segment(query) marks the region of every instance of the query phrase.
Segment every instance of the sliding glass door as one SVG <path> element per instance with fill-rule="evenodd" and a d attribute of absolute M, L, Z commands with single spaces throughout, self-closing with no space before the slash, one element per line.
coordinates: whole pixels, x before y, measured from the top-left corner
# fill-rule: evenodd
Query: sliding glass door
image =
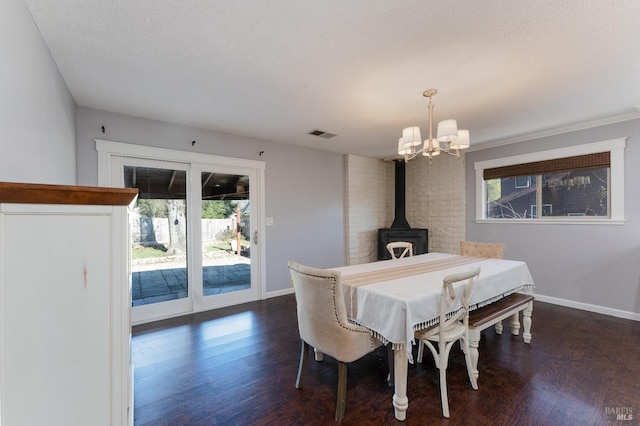
<path fill-rule="evenodd" d="M 201 212 L 200 219 L 194 226 L 196 233 L 202 237 L 198 247 L 197 260 L 194 264 L 194 271 L 198 288 L 195 292 L 194 302 L 196 310 L 204 310 L 258 299 L 259 289 L 250 277 L 258 275 L 256 264 L 253 262 L 258 235 L 256 221 L 251 215 L 252 199 L 252 186 L 256 173 L 248 169 L 243 171 L 233 168 L 194 166 L 194 175 L 199 175 L 199 196 L 195 203 Z"/>
<path fill-rule="evenodd" d="M 191 185 L 188 179 L 190 167 L 186 164 L 129 158 L 121 158 L 118 164 L 123 187 L 130 188 L 137 188 L 139 192 L 135 207 L 130 214 L 131 257 L 132 315 L 134 322 L 172 316 L 193 310 L 189 259 L 191 233 L 189 231 L 192 209 L 187 197 Z"/>
<path fill-rule="evenodd" d="M 137 324 L 191 312 L 195 312 L 257 300 L 261 295 L 259 260 L 259 216 L 254 211 L 260 211 L 260 191 L 253 191 L 254 187 L 260 188 L 260 169 L 232 165 L 163 161 L 145 158 L 113 155 L 110 159 L 111 186 L 137 188 L 139 192 L 136 204 L 130 213 L 132 308 L 132 323 Z"/>

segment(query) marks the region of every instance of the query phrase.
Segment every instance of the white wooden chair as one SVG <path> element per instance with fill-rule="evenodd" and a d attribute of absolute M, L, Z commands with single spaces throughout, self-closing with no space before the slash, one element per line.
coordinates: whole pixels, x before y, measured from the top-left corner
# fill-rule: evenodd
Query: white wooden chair
<path fill-rule="evenodd" d="M 413 245 L 411 242 L 397 241 L 395 242 L 391 242 L 386 245 L 387 250 L 388 250 L 392 257 L 392 259 L 397 259 L 402 258 L 406 256 L 413 256 Z"/>
<path fill-rule="evenodd" d="M 465 359 L 468 375 L 473 389 L 477 391 L 477 382 L 474 373 L 469 344 L 469 326 L 468 322 L 469 314 L 469 301 L 476 287 L 480 268 L 476 267 L 466 272 L 451 275 L 444 277 L 439 309 L 439 323 L 432 327 L 416 332 L 415 337 L 420 341 L 418 353 L 418 362 L 422 362 L 424 346 L 428 347 L 433 354 L 436 366 L 439 370 L 440 376 L 441 402 L 444 417 L 449 418 L 449 410 L 447 393 L 446 374 L 450 350 L 456 341 L 461 341 L 461 346 L 465 355 Z M 463 285 L 454 285 L 463 281 L 467 282 Z M 438 348 L 434 346 L 433 342 L 438 343 Z M 454 309 L 454 314 L 447 318 Z"/>
<path fill-rule="evenodd" d="M 341 280 L 339 272 L 307 267 L 291 261 L 288 264 L 297 304 L 297 314 L 299 331 L 302 342 L 299 367 L 295 385 L 298 390 L 302 387 L 301 381 L 305 368 L 310 345 L 320 353 L 328 355 L 338 360 L 338 386 L 335 419 L 339 422 L 343 419 L 346 402 L 347 378 L 347 363 L 356 361 L 383 344 L 373 337 L 369 329 L 349 322 L 347 316 L 343 293 Z M 316 360 L 321 360 L 323 356 L 318 356 Z"/>

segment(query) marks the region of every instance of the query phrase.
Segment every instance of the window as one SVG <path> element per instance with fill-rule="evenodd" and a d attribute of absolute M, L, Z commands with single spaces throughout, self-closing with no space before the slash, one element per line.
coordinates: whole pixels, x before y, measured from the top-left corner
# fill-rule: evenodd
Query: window
<path fill-rule="evenodd" d="M 625 138 L 606 141 L 475 163 L 477 200 L 476 221 L 497 221 L 506 220 L 530 223 L 548 223 L 556 221 L 562 223 L 591 223 L 595 222 L 622 223 L 624 210 L 623 190 L 624 180 L 624 154 Z"/>
<path fill-rule="evenodd" d="M 527 188 L 531 186 L 532 176 L 516 176 L 515 179 L 515 188 Z"/>
<path fill-rule="evenodd" d="M 543 204 L 542 207 L 542 216 L 552 216 L 553 206 L 552 204 Z M 536 205 L 532 205 L 530 206 L 531 210 L 531 217 L 537 217 L 537 207 Z"/>

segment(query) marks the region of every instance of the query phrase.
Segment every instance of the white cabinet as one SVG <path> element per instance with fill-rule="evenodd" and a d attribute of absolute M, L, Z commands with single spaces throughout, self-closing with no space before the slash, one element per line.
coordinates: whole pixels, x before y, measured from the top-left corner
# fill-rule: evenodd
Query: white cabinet
<path fill-rule="evenodd" d="M 0 423 L 5 426 L 52 425 L 125 425 L 132 422 L 130 362 L 130 289 L 128 267 L 127 207 L 136 192 L 117 189 L 0 183 Z"/>

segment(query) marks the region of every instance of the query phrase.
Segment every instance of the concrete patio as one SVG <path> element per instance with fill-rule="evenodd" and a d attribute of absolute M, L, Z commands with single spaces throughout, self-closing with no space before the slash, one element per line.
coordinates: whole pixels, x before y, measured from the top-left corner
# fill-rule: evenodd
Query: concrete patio
<path fill-rule="evenodd" d="M 163 262 L 132 265 L 132 306 L 138 306 L 177 299 L 187 297 L 187 272 L 183 262 Z M 250 285 L 250 258 L 226 253 L 225 254 L 207 258 L 203 260 L 203 277 L 204 295 L 206 296 L 248 289 Z"/>

